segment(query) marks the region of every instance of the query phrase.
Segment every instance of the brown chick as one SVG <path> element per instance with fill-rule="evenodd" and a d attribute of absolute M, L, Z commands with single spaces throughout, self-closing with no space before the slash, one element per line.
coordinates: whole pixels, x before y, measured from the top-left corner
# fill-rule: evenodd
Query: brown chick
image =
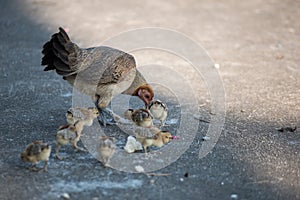
<path fill-rule="evenodd" d="M 70 144 L 76 149 L 83 151 L 85 151 L 84 149 L 77 146 L 77 142 L 79 141 L 81 135 L 79 134 L 78 133 L 75 126 L 70 124 L 66 125 L 60 126 L 58 131 L 56 134 L 56 139 L 57 143 L 55 151 L 55 155 L 57 159 L 62 160 L 63 158 L 59 156 L 59 151 L 62 145 L 63 146 L 69 144 Z"/>
<path fill-rule="evenodd" d="M 144 109 L 136 109 L 138 110 L 134 110 L 131 114 L 131 120 L 138 126 L 145 127 L 149 127 L 153 126 L 153 117 L 149 111 L 150 110 Z"/>
<path fill-rule="evenodd" d="M 103 124 L 106 125 L 107 120 L 103 112 L 114 96 L 121 94 L 125 94 L 139 97 L 148 106 L 153 99 L 154 93 L 151 87 L 147 83 L 144 77 L 136 68 L 135 60 L 133 56 L 120 50 L 105 46 L 101 46 L 89 48 L 81 48 L 71 41 L 69 37 L 63 28 L 59 28 L 59 32 L 52 35 L 51 40 L 45 43 L 42 50 L 43 56 L 41 64 L 45 66 L 44 71 L 54 70 L 72 85 L 81 92 L 90 96 L 95 100 L 97 107 L 100 111 Z"/>
<path fill-rule="evenodd" d="M 102 162 L 105 167 L 109 167 L 109 163 L 108 165 L 110 159 L 113 155 L 115 151 L 116 146 L 115 145 L 115 139 L 111 137 L 103 136 L 102 135 L 99 139 L 99 143 L 98 148 L 99 158 L 101 162 Z"/>
<path fill-rule="evenodd" d="M 21 153 L 21 159 L 25 162 L 29 162 L 33 163 L 32 167 L 29 168 L 30 170 L 35 171 L 41 172 L 43 171 L 47 171 L 47 167 L 49 158 L 51 153 L 51 146 L 46 143 L 44 143 L 41 141 L 35 141 L 28 145 L 27 146 L 25 150 Z M 36 166 L 39 161 L 44 161 L 44 167 L 41 169 L 37 169 Z"/>
<path fill-rule="evenodd" d="M 97 108 L 91 107 L 87 108 L 83 108 L 79 107 L 80 108 L 71 108 L 67 111 L 66 115 L 66 119 L 69 124 L 75 124 L 77 121 L 82 120 L 80 121 L 85 120 L 85 125 L 87 126 L 91 126 L 93 122 L 93 120 L 99 116 L 99 112 Z"/>
<path fill-rule="evenodd" d="M 90 126 L 92 125 L 94 120 L 99 114 L 98 110 L 95 108 L 89 108 L 86 110 L 83 109 L 83 111 L 87 111 L 87 113 L 84 118 L 79 119 L 74 117 L 73 113 L 67 112 L 66 117 L 68 122 L 77 121 L 73 124 L 69 124 L 61 126 L 58 128 L 58 132 L 56 134 L 56 141 L 57 143 L 55 151 L 55 155 L 57 159 L 62 160 L 62 157 L 59 156 L 59 151 L 61 147 L 65 145 L 70 144 L 76 149 L 82 151 L 86 151 L 86 150 L 77 146 L 77 144 L 80 139 L 82 131 L 85 125 L 86 126 Z"/>
<path fill-rule="evenodd" d="M 172 140 L 178 137 L 174 136 L 172 136 L 170 132 L 166 131 L 162 131 L 159 129 L 153 126 L 149 128 L 144 128 L 136 129 L 135 132 L 137 140 L 141 143 L 144 149 L 145 153 L 147 153 L 147 148 L 151 146 L 161 147 Z"/>
<path fill-rule="evenodd" d="M 132 117 L 131 119 L 132 115 L 132 113 L 135 111 L 132 109 L 127 109 L 124 113 L 124 118 L 130 120 L 132 120 Z"/>
<path fill-rule="evenodd" d="M 168 109 L 166 104 L 159 100 L 155 100 L 157 101 L 153 101 L 149 106 L 149 109 L 151 113 L 154 118 L 155 119 L 156 119 L 160 120 L 161 124 L 161 126 L 163 126 L 165 125 L 165 121 L 167 117 L 168 113 Z"/>

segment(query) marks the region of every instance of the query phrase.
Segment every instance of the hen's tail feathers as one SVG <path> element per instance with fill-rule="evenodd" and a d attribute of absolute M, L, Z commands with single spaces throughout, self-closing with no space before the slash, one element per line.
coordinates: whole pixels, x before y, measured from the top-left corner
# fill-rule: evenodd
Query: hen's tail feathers
<path fill-rule="evenodd" d="M 70 75 L 76 70 L 74 66 L 77 64 L 77 59 L 79 52 L 80 54 L 80 49 L 76 44 L 72 42 L 67 34 L 64 29 L 60 27 L 59 32 L 52 35 L 51 40 L 47 42 L 44 44 L 42 52 L 44 56 L 43 56 L 41 64 L 46 66 L 43 71 L 55 70 L 60 75 L 64 76 L 68 76 Z"/>

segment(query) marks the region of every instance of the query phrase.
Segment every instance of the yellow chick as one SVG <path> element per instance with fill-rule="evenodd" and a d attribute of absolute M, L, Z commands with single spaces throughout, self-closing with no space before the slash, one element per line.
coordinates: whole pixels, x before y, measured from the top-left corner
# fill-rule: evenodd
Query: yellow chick
<path fill-rule="evenodd" d="M 151 146 L 161 147 L 174 139 L 178 139 L 178 137 L 171 135 L 171 133 L 167 131 L 162 131 L 159 129 L 153 126 L 151 126 L 153 127 L 136 129 L 135 132 L 137 140 L 141 143 L 144 149 L 145 153 L 147 153 L 147 148 Z"/>
<path fill-rule="evenodd" d="M 99 139 L 98 152 L 99 158 L 101 162 L 102 162 L 105 167 L 109 167 L 109 163 L 108 165 L 110 159 L 113 155 L 115 151 L 116 146 L 115 143 L 115 139 L 111 137 L 103 136 L 102 135 Z"/>
<path fill-rule="evenodd" d="M 155 119 L 156 119 L 160 120 L 161 124 L 161 126 L 163 126 L 165 125 L 165 121 L 167 117 L 168 113 L 168 109 L 166 104 L 159 100 L 157 100 L 153 101 L 149 106 L 149 109 L 151 113 L 154 118 Z"/>
<path fill-rule="evenodd" d="M 51 146 L 46 143 L 44 143 L 41 141 L 35 141 L 28 145 L 25 150 L 21 153 L 21 159 L 25 162 L 29 162 L 33 163 L 32 167 L 29 168 L 30 170 L 35 171 L 41 172 L 43 171 L 47 171 L 47 167 L 49 158 L 51 153 Z M 37 169 L 36 166 L 39 161 L 44 161 L 44 167 L 41 169 Z"/>

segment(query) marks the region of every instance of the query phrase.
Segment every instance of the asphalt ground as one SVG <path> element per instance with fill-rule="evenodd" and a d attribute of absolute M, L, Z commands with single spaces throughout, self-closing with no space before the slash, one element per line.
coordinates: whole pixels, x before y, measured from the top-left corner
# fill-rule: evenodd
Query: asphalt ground
<path fill-rule="evenodd" d="M 93 1 L 28 1 L 1 1 L 0 64 L 0 91 L 1 98 L 0 147 L 0 199 L 58 199 L 67 194 L 73 199 L 300 199 L 300 164 L 299 149 L 300 135 L 299 128 L 294 131 L 277 131 L 280 127 L 299 127 L 300 103 L 299 30 L 300 4 L 296 1 L 253 1 L 249 2 L 231 1 L 226 2 L 210 1 L 167 1 L 139 2 L 129 1 L 123 2 L 111 1 L 107 2 Z M 218 71 L 222 79 L 226 97 L 226 120 L 217 143 L 205 158 L 198 159 L 199 151 L 204 142 L 202 138 L 207 132 L 210 123 L 200 121 L 192 144 L 174 163 L 154 172 L 158 174 L 171 174 L 167 176 L 152 176 L 139 173 L 131 173 L 103 167 L 101 163 L 90 154 L 81 152 L 75 153 L 71 147 L 65 147 L 61 152 L 67 158 L 61 162 L 51 156 L 47 173 L 34 173 L 27 170 L 28 165 L 22 162 L 19 155 L 28 143 L 40 139 L 55 145 L 55 133 L 59 125 L 65 123 L 64 113 L 72 104 L 72 87 L 54 73 L 44 71 L 40 64 L 42 46 L 59 26 L 68 27 L 70 36 L 80 45 L 86 47 L 97 45 L 117 34 L 130 29 L 149 27 L 159 27 L 175 30 L 188 36 L 205 48 L 213 60 L 220 65 Z M 212 102 L 202 81 L 196 93 L 199 103 L 198 113 L 201 118 L 209 121 L 213 116 L 210 106 Z M 180 119 L 181 114 L 176 100 L 168 99 L 164 92 L 157 94 L 167 101 L 170 109 L 170 119 Z M 121 147 L 126 138 L 118 127 L 113 126 L 105 129 L 106 133 L 119 138 Z M 140 64 L 156 57 L 150 53 L 137 52 L 135 56 Z M 178 124 L 173 124 L 168 128 L 177 134 Z M 138 105 L 133 98 L 133 105 Z"/>

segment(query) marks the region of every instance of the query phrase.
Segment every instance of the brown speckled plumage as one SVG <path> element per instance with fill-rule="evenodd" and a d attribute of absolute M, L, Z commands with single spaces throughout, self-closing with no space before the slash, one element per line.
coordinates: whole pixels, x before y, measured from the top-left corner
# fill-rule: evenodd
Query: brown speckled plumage
<path fill-rule="evenodd" d="M 136 68 L 135 60 L 133 56 L 120 50 L 105 46 L 94 47 L 90 48 L 81 48 L 71 41 L 65 30 L 59 27 L 59 32 L 52 35 L 51 40 L 45 43 L 43 47 L 43 56 L 41 64 L 46 66 L 44 71 L 54 70 L 82 93 L 89 95 L 97 99 L 98 107 L 102 109 L 107 107 L 113 97 L 121 93 L 139 96 L 147 105 L 151 102 L 154 96 L 153 91 L 142 75 Z M 139 87 L 143 87 L 147 90 L 145 94 L 139 92 Z"/>

